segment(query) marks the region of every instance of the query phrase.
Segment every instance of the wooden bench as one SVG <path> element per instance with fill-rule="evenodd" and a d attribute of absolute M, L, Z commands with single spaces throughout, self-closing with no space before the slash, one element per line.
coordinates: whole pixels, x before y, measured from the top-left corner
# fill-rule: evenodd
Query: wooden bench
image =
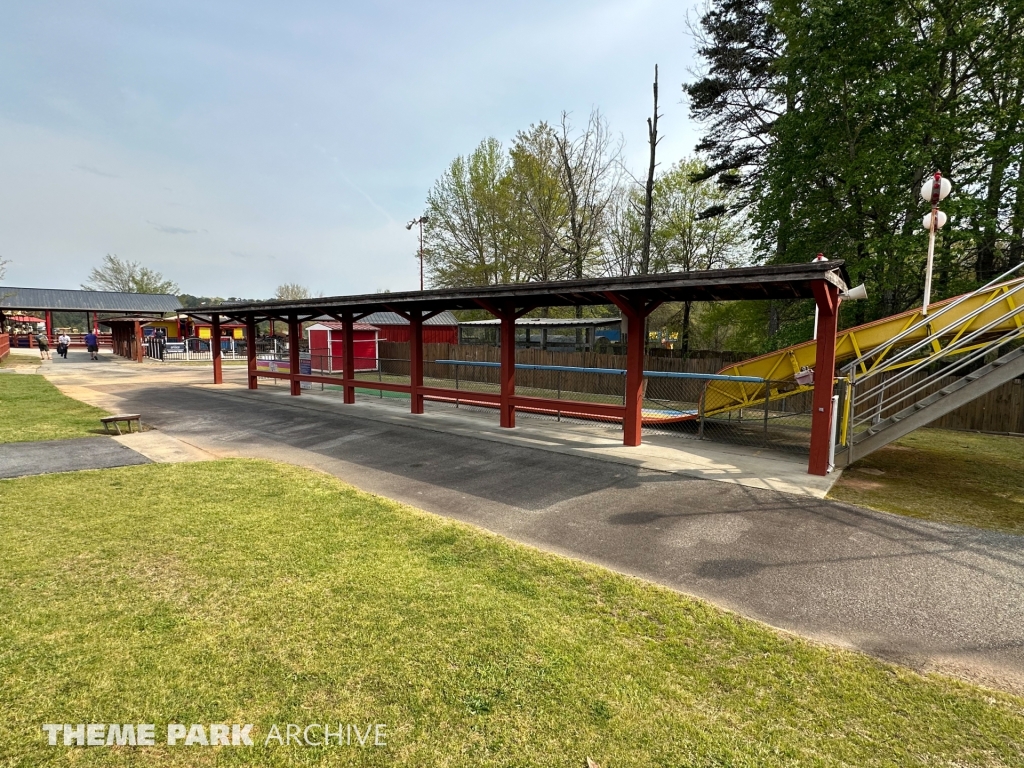
<path fill-rule="evenodd" d="M 126 422 L 130 434 L 132 431 L 131 423 L 135 422 L 138 428 L 137 431 L 142 432 L 141 421 L 141 415 L 137 414 L 118 414 L 100 418 L 100 422 L 104 424 L 105 433 L 109 434 L 109 425 L 112 424 L 114 425 L 118 435 L 122 435 L 118 422 Z"/>

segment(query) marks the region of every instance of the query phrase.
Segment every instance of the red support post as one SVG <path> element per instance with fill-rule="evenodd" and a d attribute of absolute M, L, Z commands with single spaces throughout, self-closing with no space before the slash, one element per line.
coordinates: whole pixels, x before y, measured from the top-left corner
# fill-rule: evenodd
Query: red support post
<path fill-rule="evenodd" d="M 423 396 L 420 391 L 423 385 L 423 327 L 422 312 L 418 309 L 410 310 L 410 379 L 411 413 L 420 414 L 424 413 Z"/>
<path fill-rule="evenodd" d="M 500 427 L 505 428 L 515 428 L 515 408 L 511 400 L 515 395 L 515 366 L 516 362 L 515 343 L 515 312 L 514 307 L 504 307 L 500 314 Z"/>
<path fill-rule="evenodd" d="M 132 322 L 130 350 L 132 356 L 131 359 L 136 362 L 142 362 L 143 357 L 142 352 L 142 338 L 141 326 L 138 320 Z"/>
<path fill-rule="evenodd" d="M 290 394 L 298 397 L 301 393 L 301 385 L 299 380 L 295 377 L 299 374 L 300 366 L 300 338 L 301 324 L 296 317 L 289 317 L 288 322 L 289 358 Z"/>
<path fill-rule="evenodd" d="M 626 377 L 624 402 L 626 410 L 623 422 L 623 443 L 627 446 L 640 446 L 642 438 L 643 369 L 644 365 L 646 314 L 639 310 L 634 306 L 627 305 L 629 310 L 624 310 L 627 322 L 627 334 Z"/>
<path fill-rule="evenodd" d="M 258 388 L 258 381 L 256 365 L 256 323 L 254 315 L 246 315 L 246 335 L 247 369 L 248 389 L 255 390 Z"/>
<path fill-rule="evenodd" d="M 93 311 L 92 322 L 93 328 L 93 332 L 99 334 L 98 321 L 98 313 Z"/>
<path fill-rule="evenodd" d="M 213 384 L 223 384 L 223 378 L 221 352 L 221 338 L 220 315 L 216 313 L 211 315 L 211 334 L 210 345 L 213 368 Z"/>
<path fill-rule="evenodd" d="M 45 315 L 46 337 L 49 343 L 53 343 L 53 331 L 52 310 L 46 310 Z"/>
<path fill-rule="evenodd" d="M 343 375 L 345 379 L 351 380 L 355 378 L 354 335 L 354 328 L 353 315 L 350 311 L 342 314 L 343 332 Z M 345 385 L 343 389 L 343 402 L 347 404 L 355 404 L 355 386 Z"/>
<path fill-rule="evenodd" d="M 834 387 L 838 309 L 840 301 L 838 288 L 823 280 L 814 282 L 813 286 L 818 312 L 818 325 L 814 374 L 814 386 L 812 402 L 812 422 L 808 474 L 827 475 L 832 435 L 832 399 Z"/>
<path fill-rule="evenodd" d="M 646 346 L 646 319 L 653 310 L 662 303 L 660 299 L 648 300 L 642 297 L 632 300 L 608 291 L 605 296 L 619 308 L 627 323 L 627 342 L 626 378 L 624 399 L 625 413 L 623 420 L 623 441 L 625 446 L 640 446 L 642 439 L 642 408 L 644 392 L 644 378 L 643 374 Z"/>

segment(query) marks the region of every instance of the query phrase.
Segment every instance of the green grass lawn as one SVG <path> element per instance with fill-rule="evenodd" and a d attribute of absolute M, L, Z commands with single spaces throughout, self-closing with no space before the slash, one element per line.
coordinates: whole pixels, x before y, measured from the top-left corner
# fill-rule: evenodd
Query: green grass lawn
<path fill-rule="evenodd" d="M 41 375 L 27 374 L 2 374 L 0 378 L 0 443 L 36 441 L 70 438 L 104 433 L 98 418 L 107 415 L 105 411 L 67 397 Z"/>
<path fill-rule="evenodd" d="M 854 653 L 816 646 L 661 588 L 523 546 L 355 490 L 322 474 L 265 462 L 231 460 L 183 465 L 154 465 L 0 481 L 0 766 L 174 765 L 582 766 L 588 754 L 604 768 L 624 766 L 1020 766 L 1024 740 L 1024 700 L 935 676 L 925 677 Z M 41 724 L 155 722 L 162 743 L 167 723 L 255 723 L 254 747 L 67 748 L 46 746 Z M 386 748 L 263 746 L 271 724 L 386 723 Z"/>
<path fill-rule="evenodd" d="M 857 462 L 844 473 L 831 492 L 829 497 L 880 510 L 943 522 L 989 528 L 1024 535 L 1024 439 L 936 429 L 921 429 Z"/>

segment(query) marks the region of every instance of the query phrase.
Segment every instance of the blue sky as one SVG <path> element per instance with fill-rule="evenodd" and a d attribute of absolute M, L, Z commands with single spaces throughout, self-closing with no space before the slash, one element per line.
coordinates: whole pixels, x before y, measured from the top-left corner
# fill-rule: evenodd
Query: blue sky
<path fill-rule="evenodd" d="M 653 65 L 660 64 L 664 140 L 659 151 L 665 165 L 690 153 L 698 140 L 680 90 L 694 63 L 686 22 L 691 6 L 659 0 L 625 2 L 405 3 L 122 2 L 56 3 L 42 1 L 7 5 L 0 37 L 0 256 L 9 259 L 6 285 L 76 288 L 107 252 L 142 262 L 197 295 L 265 297 L 281 282 L 299 282 L 328 295 L 417 288 L 416 238 L 403 224 L 421 212 L 426 193 L 451 160 L 489 135 L 507 143 L 519 129 L 567 110 L 582 121 L 595 105 L 625 142 L 627 163 L 636 170 L 644 167 Z"/>

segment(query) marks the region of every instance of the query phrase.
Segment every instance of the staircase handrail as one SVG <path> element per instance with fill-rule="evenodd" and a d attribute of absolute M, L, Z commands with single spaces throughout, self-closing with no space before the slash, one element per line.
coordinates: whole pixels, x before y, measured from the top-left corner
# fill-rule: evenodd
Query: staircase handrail
<path fill-rule="evenodd" d="M 948 345 L 937 352 L 923 359 L 916 364 L 902 370 L 899 375 L 887 380 L 883 380 L 869 389 L 858 393 L 857 398 L 869 398 L 880 389 L 885 389 L 915 373 L 918 369 L 955 352 L 962 347 L 967 346 L 977 338 L 987 333 L 994 327 L 1017 314 L 1024 312 L 1024 304 L 1005 313 L 978 329 Z M 991 304 L 996 303 L 1024 288 L 1023 282 L 1014 291 L 1003 294 L 997 299 L 993 299 L 963 319 L 966 321 L 989 308 Z M 907 353 L 914 352 L 922 346 L 926 346 L 941 334 L 932 334 L 919 344 L 910 347 L 891 361 L 890 366 L 906 357 Z M 1006 342 L 1001 340 L 983 347 L 986 352 L 994 346 L 998 346 Z M 853 378 L 855 382 L 863 384 L 870 374 L 859 379 Z"/>
<path fill-rule="evenodd" d="M 900 391 L 876 404 L 872 409 L 872 414 L 857 418 L 853 409 L 851 419 L 851 428 L 875 419 L 874 414 L 880 414 L 884 411 L 893 407 L 897 404 L 907 400 L 939 379 L 953 374 L 980 358 L 984 358 L 994 347 L 998 347 L 1024 335 L 1024 328 L 1012 329 L 990 345 L 974 350 L 970 355 L 957 361 L 954 365 L 939 371 L 934 372 L 926 378 L 905 390 Z M 870 393 L 863 393 L 863 395 L 855 395 L 853 405 L 861 402 L 868 397 Z M 899 380 L 884 381 L 883 389 L 894 383 Z"/>
<path fill-rule="evenodd" d="M 1024 262 L 1016 265 L 983 286 L 959 297 L 950 303 L 943 305 L 936 311 L 923 317 L 920 321 L 907 328 L 888 340 L 887 345 L 891 347 L 902 339 L 933 322 L 935 318 L 939 317 L 972 298 L 989 289 L 997 287 L 1016 271 L 1024 267 Z M 841 371 L 855 376 L 856 367 L 863 364 L 873 356 L 874 351 L 861 355 L 844 366 Z M 930 334 L 924 341 L 904 351 L 900 356 L 905 356 L 905 352 L 918 348 L 924 343 L 931 343 L 935 334 Z M 964 319 L 969 319 L 982 311 L 998 299 L 994 299 Z M 874 375 L 878 371 L 868 371 L 863 377 Z M 1022 282 L 1013 292 L 1020 289 L 1024 284 Z M 1007 294 L 1003 294 L 999 299 L 1003 298 Z"/>

